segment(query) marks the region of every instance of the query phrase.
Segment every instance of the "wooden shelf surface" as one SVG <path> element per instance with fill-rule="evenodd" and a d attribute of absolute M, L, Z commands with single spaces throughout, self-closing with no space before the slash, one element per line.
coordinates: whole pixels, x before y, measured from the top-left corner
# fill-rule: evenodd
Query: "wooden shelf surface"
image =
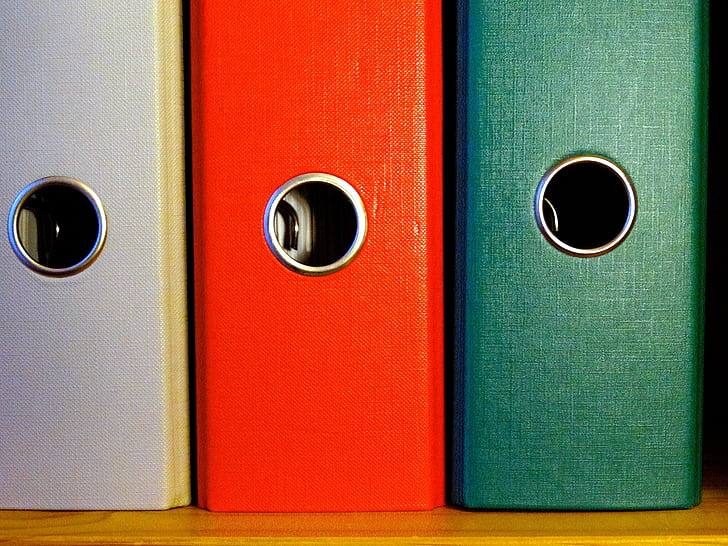
<path fill-rule="evenodd" d="M 445 507 L 426 512 L 320 514 L 238 514 L 212 513 L 193 506 L 158 512 L 68 512 L 0 511 L 0 543 L 49 545 L 60 544 L 133 544 L 156 545 L 179 544 L 347 543 L 354 544 L 491 544 L 503 545 L 544 543 L 574 545 L 591 544 L 728 544 L 728 483 L 719 476 L 712 475 L 711 482 L 704 487 L 702 503 L 694 509 L 670 511 L 563 513 L 521 512 L 471 512 Z"/>

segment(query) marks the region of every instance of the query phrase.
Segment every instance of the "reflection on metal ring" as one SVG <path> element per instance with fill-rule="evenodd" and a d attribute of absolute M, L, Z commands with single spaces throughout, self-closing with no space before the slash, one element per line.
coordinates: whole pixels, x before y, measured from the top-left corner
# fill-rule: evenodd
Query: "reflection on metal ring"
<path fill-rule="evenodd" d="M 22 263 L 32 270 L 44 275 L 59 277 L 73 275 L 87 268 L 98 256 L 105 242 L 107 231 L 107 220 L 101 201 L 95 192 L 83 183 L 76 179 L 62 176 L 50 176 L 38 180 L 25 187 L 17 196 L 13 202 L 9 211 L 7 228 L 11 247 Z M 97 223 L 95 240 L 91 248 L 81 260 L 71 266 L 60 268 L 49 267 L 40 263 L 30 255 L 24 246 L 18 224 L 21 213 L 27 200 L 38 191 L 51 186 L 65 186 L 78 192 L 88 200 L 96 215 Z"/>
<path fill-rule="evenodd" d="M 312 276 L 321 276 L 330 274 L 340 270 L 348 265 L 356 256 L 363 245 L 367 231 L 367 217 L 363 202 L 359 194 L 349 183 L 338 177 L 324 173 L 307 173 L 288 180 L 273 193 L 266 206 L 264 217 L 264 233 L 268 246 L 279 261 L 291 270 L 301 274 Z M 285 222 L 295 222 L 295 237 L 287 233 L 283 241 L 288 241 L 292 244 L 298 242 L 298 232 L 297 215 L 290 213 L 288 203 L 283 201 L 284 197 L 297 187 L 311 183 L 323 183 L 328 184 L 339 190 L 349 201 L 354 211 L 356 223 L 356 229 L 353 241 L 344 255 L 332 263 L 320 266 L 313 266 L 302 263 L 291 256 L 286 250 L 279 240 L 276 228 L 276 213 L 285 213 Z"/>
<path fill-rule="evenodd" d="M 629 177 L 616 163 L 604 157 L 596 155 L 576 155 L 561 161 L 552 167 L 541 180 L 537 189 L 535 200 L 535 213 L 537 225 L 547 240 L 556 248 L 569 255 L 580 257 L 593 257 L 602 255 L 612 250 L 622 243 L 629 234 L 634 224 L 637 210 L 637 201 L 635 189 Z M 546 209 L 554 216 L 556 223 L 558 218 L 554 207 L 545 196 L 547 188 L 556 175 L 565 168 L 580 163 L 590 163 L 599 164 L 611 170 L 620 180 L 624 188 L 627 199 L 627 215 L 621 229 L 617 235 L 607 243 L 594 248 L 577 248 L 566 243 L 556 236 L 557 228 L 552 230 L 547 219 Z"/>

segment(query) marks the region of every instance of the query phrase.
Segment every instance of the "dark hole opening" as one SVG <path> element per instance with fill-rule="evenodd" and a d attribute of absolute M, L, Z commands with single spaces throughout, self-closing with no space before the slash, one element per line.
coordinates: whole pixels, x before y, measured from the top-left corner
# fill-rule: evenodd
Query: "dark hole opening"
<path fill-rule="evenodd" d="M 544 221 L 555 237 L 562 242 L 577 249 L 586 250 L 595 249 L 609 244 L 619 236 L 629 220 L 630 212 L 630 203 L 629 194 L 624 182 L 617 172 L 605 165 L 594 161 L 583 161 L 569 164 L 557 172 L 550 180 L 543 195 Z"/>
<path fill-rule="evenodd" d="M 34 261 L 43 266 L 54 269 L 64 269 L 76 266 L 84 261 L 93 250 L 99 236 L 100 224 L 94 204 L 80 191 L 70 186 L 53 184 L 39 188 L 26 198 L 18 212 L 16 223 L 19 242 L 25 251 Z"/>
<path fill-rule="evenodd" d="M 275 212 L 275 235 L 280 245 L 291 258 L 304 265 L 312 267 L 323 267 L 331 265 L 345 256 L 351 248 L 357 235 L 357 214 L 353 204 L 345 193 L 332 184 L 321 182 L 306 182 L 295 187 L 288 192 L 279 203 Z"/>

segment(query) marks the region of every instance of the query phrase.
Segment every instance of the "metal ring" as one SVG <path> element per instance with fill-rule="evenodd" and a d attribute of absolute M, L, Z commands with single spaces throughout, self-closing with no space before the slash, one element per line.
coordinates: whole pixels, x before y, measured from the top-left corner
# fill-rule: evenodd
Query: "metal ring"
<path fill-rule="evenodd" d="M 637 201 L 635 189 L 629 177 L 616 163 L 604 157 L 596 155 L 576 155 L 561 161 L 552 167 L 541 180 L 537 189 L 535 201 L 535 216 L 539 228 L 546 238 L 554 247 L 567 254 L 579 257 L 593 257 L 602 255 L 612 250 L 624 241 L 630 232 L 635 222 L 637 207 Z M 621 181 L 625 189 L 628 202 L 628 212 L 623 226 L 619 233 L 609 242 L 598 247 L 585 249 L 574 247 L 560 240 L 549 227 L 545 219 L 544 202 L 550 205 L 545 197 L 546 190 L 549 184 L 558 173 L 565 168 L 576 163 L 586 163 L 584 162 L 598 163 L 610 169 Z"/>
<path fill-rule="evenodd" d="M 264 218 L 264 232 L 267 243 L 276 258 L 284 265 L 295 272 L 311 276 L 321 276 L 330 274 L 340 270 L 349 264 L 356 256 L 363 246 L 367 230 L 367 215 L 362 199 L 355 189 L 347 182 L 340 178 L 326 173 L 307 173 L 290 179 L 275 191 L 267 203 Z M 347 197 L 354 209 L 356 217 L 356 233 L 352 243 L 344 255 L 333 263 L 322 266 L 312 266 L 301 263 L 290 256 L 280 244 L 276 235 L 275 219 L 278 206 L 286 195 L 296 187 L 308 183 L 324 183 L 332 185 L 343 193 Z"/>
<path fill-rule="evenodd" d="M 107 222 L 102 203 L 96 193 L 83 183 L 76 179 L 62 176 L 50 176 L 38 180 L 25 187 L 17 196 L 11 206 L 8 217 L 8 235 L 11 246 L 18 258 L 30 269 L 48 276 L 67 276 L 75 274 L 87 268 L 98 256 L 105 242 L 107 230 Z M 18 226 L 18 220 L 24 204 L 31 195 L 41 188 L 55 185 L 66 186 L 76 190 L 89 200 L 93 207 L 97 217 L 98 223 L 97 235 L 91 249 L 84 258 L 74 265 L 63 268 L 51 268 L 39 263 L 26 252 L 20 237 Z"/>

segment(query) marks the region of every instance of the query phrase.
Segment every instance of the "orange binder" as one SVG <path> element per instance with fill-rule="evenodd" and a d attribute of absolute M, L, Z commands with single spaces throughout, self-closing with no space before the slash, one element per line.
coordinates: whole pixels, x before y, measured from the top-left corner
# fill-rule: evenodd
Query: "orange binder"
<path fill-rule="evenodd" d="M 191 4 L 191 52 L 197 361 L 199 504 L 218 511 L 337 511 L 429 509 L 444 504 L 441 17 L 439 1 L 350 0 L 264 1 L 194 0 Z"/>

